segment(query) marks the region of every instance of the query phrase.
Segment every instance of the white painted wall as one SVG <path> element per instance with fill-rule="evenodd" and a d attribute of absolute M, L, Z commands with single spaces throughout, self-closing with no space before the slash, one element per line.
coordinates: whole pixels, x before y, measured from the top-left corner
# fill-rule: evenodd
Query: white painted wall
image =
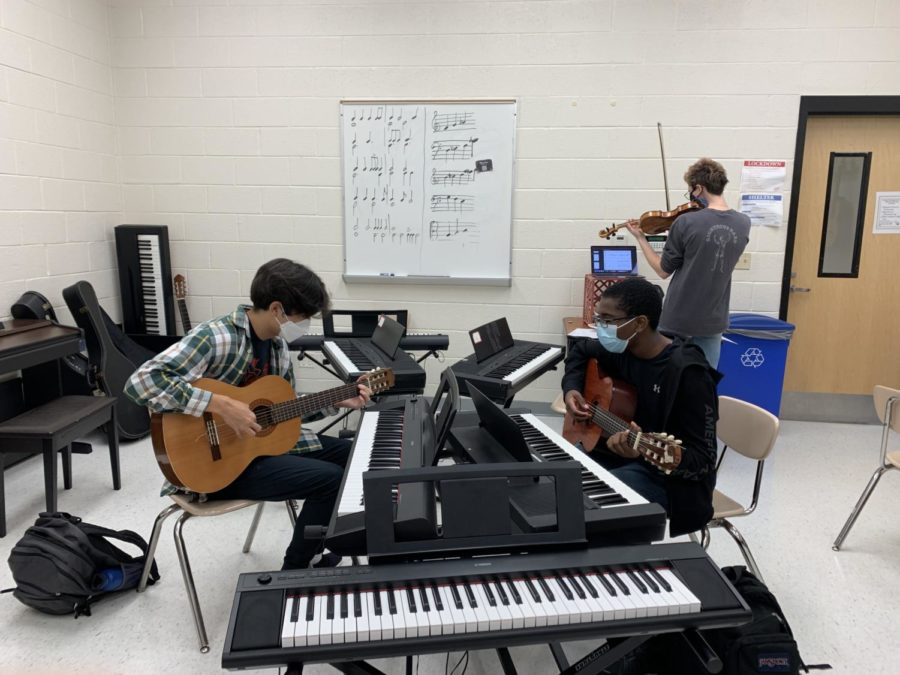
<path fill-rule="evenodd" d="M 279 254 L 307 263 L 325 277 L 339 307 L 409 307 L 412 329 L 450 333 L 450 360 L 471 353 L 466 330 L 480 323 L 506 315 L 517 337 L 561 342 L 561 317 L 580 313 L 588 250 L 600 227 L 664 206 L 655 122 L 663 122 L 673 205 L 681 200 L 683 170 L 704 154 L 723 161 L 733 180 L 725 198 L 735 204 L 742 159 L 787 159 L 790 177 L 800 95 L 896 94 L 900 76 L 900 3 L 889 0 L 585 0 L 442 2 L 358 0 L 113 0 L 107 13 L 99 3 L 79 0 L 2 0 L 0 7 L 0 205 L 5 246 L 0 247 L 0 314 L 24 287 L 52 292 L 78 277 L 104 284 L 101 297 L 115 295 L 110 228 L 115 223 L 163 223 L 171 227 L 173 267 L 187 275 L 192 318 L 199 321 L 227 311 L 246 294 L 256 266 Z M 513 97 L 519 100 L 512 288 L 365 286 L 343 284 L 338 100 L 368 97 L 430 98 Z M 783 262 L 784 229 L 755 229 L 751 239 L 752 269 L 735 273 L 732 310 L 777 312 Z M 559 382 L 559 372 L 544 377 L 524 394 L 527 400 L 552 400 Z M 302 366 L 300 375 L 308 390 L 331 383 L 313 366 Z M 433 382 L 442 365 L 431 362 L 428 379 Z"/>
<path fill-rule="evenodd" d="M 62 319 L 69 320 L 60 290 L 80 279 L 90 280 L 104 304 L 116 304 L 117 287 L 114 249 L 110 241 L 111 227 L 120 221 L 122 205 L 108 30 L 108 7 L 96 0 L 0 0 L 0 317 L 8 315 L 10 305 L 27 289 L 40 291 L 56 305 Z"/>

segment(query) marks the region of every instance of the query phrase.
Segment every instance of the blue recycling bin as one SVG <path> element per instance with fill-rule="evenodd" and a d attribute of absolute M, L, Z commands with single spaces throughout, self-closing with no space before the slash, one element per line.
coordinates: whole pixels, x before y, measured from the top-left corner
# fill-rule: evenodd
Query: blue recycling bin
<path fill-rule="evenodd" d="M 735 313 L 730 315 L 729 328 L 724 332 L 718 369 L 724 376 L 718 386 L 718 393 L 750 402 L 779 416 L 788 348 L 795 326 L 787 322 L 762 315 L 749 313 Z"/>

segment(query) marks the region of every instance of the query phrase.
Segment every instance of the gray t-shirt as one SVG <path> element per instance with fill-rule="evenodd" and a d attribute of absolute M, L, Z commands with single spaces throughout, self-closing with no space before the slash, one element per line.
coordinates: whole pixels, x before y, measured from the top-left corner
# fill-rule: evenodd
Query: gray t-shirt
<path fill-rule="evenodd" d="M 660 329 L 689 336 L 706 336 L 722 333 L 727 326 L 732 272 L 749 240 L 750 220 L 748 216 L 733 210 L 724 211 L 707 208 L 682 215 L 672 224 L 660 261 L 663 270 L 672 274 L 660 321 Z"/>

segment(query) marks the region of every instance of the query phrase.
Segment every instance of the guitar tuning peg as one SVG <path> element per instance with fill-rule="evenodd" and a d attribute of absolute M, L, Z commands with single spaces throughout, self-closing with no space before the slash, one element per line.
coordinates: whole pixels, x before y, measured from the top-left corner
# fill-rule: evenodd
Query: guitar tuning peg
<path fill-rule="evenodd" d="M 667 436 L 667 440 L 672 441 L 674 440 L 674 436 L 670 434 L 668 435 Z"/>
<path fill-rule="evenodd" d="M 681 446 L 683 442 L 679 439 L 675 439 L 677 440 L 674 440 L 674 444 L 678 446 Z"/>

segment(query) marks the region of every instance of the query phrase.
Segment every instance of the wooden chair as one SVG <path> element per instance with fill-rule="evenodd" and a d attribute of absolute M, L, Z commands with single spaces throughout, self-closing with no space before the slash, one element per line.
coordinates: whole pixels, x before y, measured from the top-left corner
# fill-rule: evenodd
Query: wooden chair
<path fill-rule="evenodd" d="M 57 512 L 57 453 L 62 452 L 63 458 L 64 488 L 69 490 L 72 486 L 71 463 L 72 445 L 75 440 L 100 427 L 105 427 L 109 447 L 113 484 L 115 491 L 121 489 L 118 440 L 116 420 L 116 399 L 112 397 L 82 396 L 71 395 L 59 397 L 0 423 L 0 537 L 6 536 L 5 503 L 5 491 L 3 479 L 3 453 L 17 451 L 39 451 L 43 453 L 46 508 L 48 512 Z"/>
<path fill-rule="evenodd" d="M 888 442 L 891 429 L 900 434 L 900 390 L 879 385 L 874 388 L 873 395 L 873 401 L 879 418 L 882 424 L 882 438 L 880 450 L 880 464 L 871 477 L 866 487 L 849 516 L 832 547 L 834 551 L 838 551 L 883 474 L 890 470 L 900 468 L 900 451 L 887 452 Z"/>
<path fill-rule="evenodd" d="M 754 484 L 750 505 L 746 507 L 719 490 L 714 490 L 713 501 L 714 515 L 703 532 L 702 542 L 705 549 L 709 543 L 709 527 L 723 527 L 738 545 L 750 571 L 762 581 L 762 576 L 748 545 L 739 530 L 729 520 L 749 515 L 756 509 L 759 500 L 764 464 L 774 446 L 779 430 L 779 419 L 771 413 L 753 404 L 727 396 L 719 396 L 719 420 L 717 426 L 717 435 L 725 446 L 717 464 L 717 473 L 728 448 L 732 449 L 739 454 L 757 462 Z"/>
<path fill-rule="evenodd" d="M 565 403 L 564 396 L 562 392 L 560 392 L 551 404 L 550 409 L 554 412 L 560 414 L 564 416 L 566 413 L 566 408 Z"/>
<path fill-rule="evenodd" d="M 174 539 L 183 578 L 191 607 L 200 645 L 200 651 L 206 654 L 209 650 L 209 643 L 184 540 L 183 531 L 184 523 L 192 517 L 210 517 L 222 515 L 256 505 L 256 510 L 242 550 L 245 554 L 250 550 L 265 503 L 251 500 L 225 500 L 193 501 L 191 496 L 183 494 L 174 494 L 169 496 L 174 503 L 168 506 L 160 512 L 155 521 L 150 539 L 147 559 L 138 588 L 138 593 L 145 590 L 163 522 L 171 515 L 179 510 L 183 513 L 174 526 Z M 296 521 L 295 505 L 289 500 L 285 502 L 293 527 Z"/>

